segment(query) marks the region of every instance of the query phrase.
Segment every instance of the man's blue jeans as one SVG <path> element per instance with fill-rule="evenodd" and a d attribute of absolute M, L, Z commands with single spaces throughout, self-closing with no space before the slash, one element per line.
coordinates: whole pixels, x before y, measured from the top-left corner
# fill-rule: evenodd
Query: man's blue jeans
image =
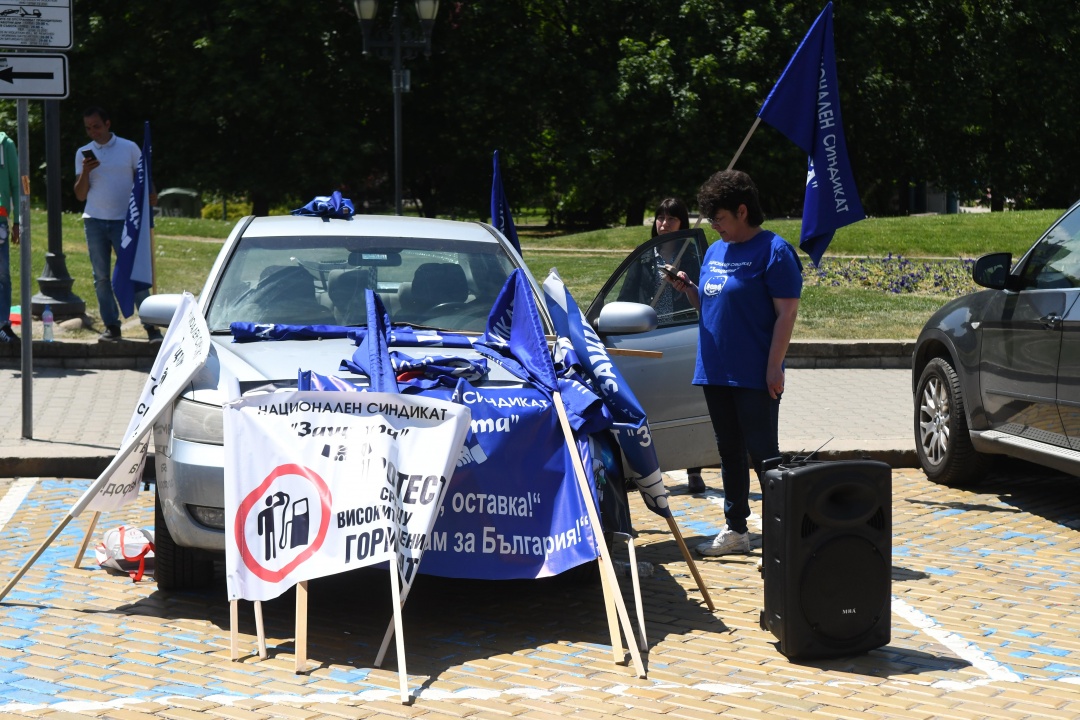
<path fill-rule="evenodd" d="M 84 218 L 84 227 L 92 270 L 94 287 L 102 323 L 106 326 L 120 326 L 120 312 L 111 286 L 112 264 L 112 255 L 119 252 L 125 220 L 104 220 L 92 218 Z M 136 309 L 142 301 L 149 296 L 149 291 L 143 290 L 135 293 L 134 297 Z"/>
<path fill-rule="evenodd" d="M 10 265 L 10 253 L 11 241 L 7 220 L 3 219 L 4 228 L 0 228 L 0 232 L 5 236 L 0 243 L 0 327 L 6 326 L 9 321 L 12 297 L 12 289 Z"/>
<path fill-rule="evenodd" d="M 749 499 L 750 483 L 748 454 L 761 481 L 761 466 L 764 461 L 779 455 L 778 436 L 779 399 L 772 399 L 767 390 L 726 386 L 704 385 L 703 389 L 714 431 L 722 465 L 722 478 L 725 496 L 725 516 L 728 527 L 734 532 L 747 533 L 747 519 L 750 514 Z"/>

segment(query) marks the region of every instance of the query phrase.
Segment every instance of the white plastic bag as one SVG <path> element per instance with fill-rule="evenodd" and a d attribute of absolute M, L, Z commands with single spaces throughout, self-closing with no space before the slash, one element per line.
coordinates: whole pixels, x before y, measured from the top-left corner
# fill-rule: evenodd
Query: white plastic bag
<path fill-rule="evenodd" d="M 119 571 L 128 574 L 135 583 L 141 580 L 147 567 L 147 560 L 152 562 L 154 555 L 154 540 L 153 533 L 142 528 L 122 526 L 105 531 L 102 543 L 95 548 L 98 563 L 102 567 Z"/>

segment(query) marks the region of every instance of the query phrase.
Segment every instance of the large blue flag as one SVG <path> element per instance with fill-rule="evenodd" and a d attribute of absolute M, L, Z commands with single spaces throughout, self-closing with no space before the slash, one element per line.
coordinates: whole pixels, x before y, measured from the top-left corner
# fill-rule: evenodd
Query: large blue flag
<path fill-rule="evenodd" d="M 502 176 L 500 168 L 498 149 L 493 154 L 493 176 L 490 205 L 492 225 L 506 236 L 512 243 L 516 251 L 520 254 L 521 249 L 515 226 L 512 218 L 509 204 L 503 187 Z"/>
<path fill-rule="evenodd" d="M 800 246 L 818 265 L 836 229 L 865 218 L 852 173 L 841 117 L 833 36 L 832 7 L 831 1 L 818 16 L 759 111 L 758 116 L 785 135 L 809 155 Z"/>
<path fill-rule="evenodd" d="M 654 512 L 664 517 L 670 517 L 667 491 L 663 483 L 655 448 L 645 412 L 622 374 L 609 356 L 602 341 L 579 308 L 554 268 L 542 284 L 545 298 L 559 341 L 559 349 L 564 355 L 563 362 L 578 366 L 586 381 L 605 403 L 613 419 L 616 437 L 631 469 L 638 477 L 636 482 L 645 503 Z"/>
<path fill-rule="evenodd" d="M 151 237 L 151 229 L 153 225 L 153 214 L 150 202 L 150 190 L 152 186 L 151 161 L 152 148 L 149 121 L 144 126 L 144 140 L 130 199 L 122 237 L 113 274 L 112 285 L 120 310 L 126 318 L 134 313 L 135 293 L 153 287 L 153 271 Z"/>

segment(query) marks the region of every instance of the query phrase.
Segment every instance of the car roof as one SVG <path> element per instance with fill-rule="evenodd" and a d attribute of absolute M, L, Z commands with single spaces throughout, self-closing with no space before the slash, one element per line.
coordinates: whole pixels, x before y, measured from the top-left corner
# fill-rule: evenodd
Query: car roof
<path fill-rule="evenodd" d="M 421 238 L 434 238 L 495 243 L 499 242 L 490 228 L 483 223 L 403 216 L 357 215 L 350 219 L 335 219 L 325 220 L 321 217 L 284 215 L 280 216 L 262 216 L 253 218 L 244 230 L 243 236 L 262 236 L 266 237 L 302 235 L 336 236 L 357 236 Z"/>

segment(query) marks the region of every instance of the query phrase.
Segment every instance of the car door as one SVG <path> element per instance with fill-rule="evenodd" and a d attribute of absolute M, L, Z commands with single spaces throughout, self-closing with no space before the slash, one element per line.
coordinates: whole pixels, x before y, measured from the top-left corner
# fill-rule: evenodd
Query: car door
<path fill-rule="evenodd" d="M 719 465 L 719 457 L 702 390 L 691 384 L 697 355 L 698 335 L 698 313 L 681 294 L 660 280 L 658 265 L 674 260 L 671 264 L 684 271 L 696 284 L 707 245 L 703 229 L 695 228 L 658 236 L 635 249 L 618 267 L 588 309 L 586 316 L 594 326 L 604 306 L 615 301 L 647 303 L 657 310 L 657 329 L 643 333 L 602 335 L 605 345 L 616 350 L 612 358 L 629 383 L 646 411 L 662 471 Z M 621 354 L 617 351 L 651 351 L 646 353 Z"/>
<path fill-rule="evenodd" d="M 1064 341 L 1066 323 L 1071 327 L 1070 336 L 1080 329 L 1080 319 L 1072 312 L 1080 285 L 1080 255 L 1073 239 L 1080 215 L 1072 213 L 1048 231 L 1019 263 L 1020 290 L 999 291 L 988 307 L 982 321 L 983 344 L 980 368 L 984 405 L 991 426 L 1001 431 L 1060 446 L 1068 446 L 1068 435 L 1059 406 L 1059 366 L 1061 362 L 1066 375 L 1077 376 L 1076 358 L 1077 340 Z M 1080 408 L 1080 394 L 1066 382 L 1062 401 Z"/>
<path fill-rule="evenodd" d="M 1067 447 L 1080 450 L 1080 305 L 1077 301 L 1080 296 L 1080 205 L 1077 205 L 1054 226 L 1046 234 L 1028 254 L 1021 269 L 1021 278 L 1037 286 L 1051 286 L 1062 295 L 1061 319 L 1049 319 L 1058 325 L 1057 332 L 1061 338 L 1056 383 L 1057 406 L 1064 432 L 1068 440 Z"/>

